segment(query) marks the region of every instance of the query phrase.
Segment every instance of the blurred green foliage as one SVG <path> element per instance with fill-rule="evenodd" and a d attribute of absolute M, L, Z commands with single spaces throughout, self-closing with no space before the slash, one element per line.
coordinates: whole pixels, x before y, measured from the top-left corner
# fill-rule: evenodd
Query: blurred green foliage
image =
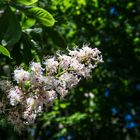
<path fill-rule="evenodd" d="M 10 52 L 12 60 L 0 54 L 1 63 L 0 64 L 0 76 L 10 77 L 14 67 L 17 65 L 22 65 L 27 66 L 31 60 L 41 61 L 45 55 L 53 55 L 58 50 L 65 51 L 67 47 L 71 48 L 76 45 L 80 46 L 84 43 L 90 43 L 92 47 L 98 47 L 102 52 L 104 60 L 104 64 L 100 65 L 93 73 L 93 78 L 81 82 L 76 89 L 73 89 L 65 99 L 61 101 L 56 100 L 54 106 L 46 109 L 46 112 L 40 115 L 35 125 L 30 128 L 28 132 L 24 132 L 19 136 L 6 126 L 4 127 L 1 122 L 0 133 L 0 139 L 19 139 L 19 137 L 24 137 L 24 139 L 37 139 L 62 140 L 78 140 L 76 139 L 90 140 L 94 139 L 99 140 L 136 140 L 140 139 L 140 58 L 140 11 L 139 0 L 71 0 L 48 0 L 50 1 L 40 0 L 36 3 L 33 6 L 45 9 L 53 15 L 56 21 L 54 27 L 48 27 L 44 26 L 44 21 L 47 16 L 49 21 L 53 17 L 47 15 L 39 18 L 40 12 L 39 13 L 35 11 L 28 15 L 28 10 L 20 5 L 22 4 L 28 5 L 32 1 L 25 3 L 19 0 L 20 4 L 16 4 L 16 8 L 5 9 L 0 0 L 0 8 L 2 9 L 0 13 L 0 40 L 2 45 L 8 42 L 9 45 L 4 45 Z M 8 14 L 7 22 L 1 22 L 3 17 L 6 13 L 7 10 Z M 13 3 L 19 1 L 17 0 L 11 0 Z M 13 19 L 13 12 L 16 16 Z M 52 26 L 54 23 L 54 18 L 52 21 Z"/>

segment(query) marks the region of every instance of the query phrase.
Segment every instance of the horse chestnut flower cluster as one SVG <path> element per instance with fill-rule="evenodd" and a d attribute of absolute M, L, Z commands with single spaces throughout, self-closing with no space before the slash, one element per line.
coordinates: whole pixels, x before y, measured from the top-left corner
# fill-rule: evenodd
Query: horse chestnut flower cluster
<path fill-rule="evenodd" d="M 92 69 L 94 69 L 99 63 L 103 62 L 101 52 L 96 48 L 91 48 L 87 45 L 85 45 L 80 49 L 68 50 L 68 54 L 64 54 L 58 53 L 55 56 L 47 58 L 45 60 L 42 64 L 38 62 L 31 62 L 30 67 L 29 65 L 29 70 L 25 70 L 21 67 L 16 68 L 14 71 L 14 79 L 17 83 L 16 86 L 11 86 L 7 92 L 6 96 L 7 94 L 8 101 L 11 107 L 11 111 L 9 111 L 8 118 L 11 122 L 17 124 L 15 125 L 19 125 L 22 123 L 30 124 L 34 122 L 38 114 L 38 113 L 43 112 L 43 107 L 53 105 L 54 100 L 59 97 L 63 98 L 68 94 L 69 90 L 76 86 L 82 78 L 87 78 L 91 76 Z"/>

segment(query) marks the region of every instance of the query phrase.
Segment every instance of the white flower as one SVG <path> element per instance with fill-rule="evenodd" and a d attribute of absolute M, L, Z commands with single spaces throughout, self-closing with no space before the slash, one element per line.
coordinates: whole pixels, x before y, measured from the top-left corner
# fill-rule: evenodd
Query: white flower
<path fill-rule="evenodd" d="M 91 63 L 91 59 L 93 62 L 93 59 L 96 63 L 99 62 L 103 62 L 101 53 L 97 48 L 91 49 L 93 48 L 88 47 L 88 45 L 84 45 L 81 49 L 77 50 L 71 50 L 73 51 L 69 50 L 69 55 L 72 57 L 76 58 L 79 62 L 90 63 Z"/>
<path fill-rule="evenodd" d="M 36 108 L 35 113 L 39 113 L 43 111 L 42 110 L 43 107 L 44 106 L 40 105 Z"/>
<path fill-rule="evenodd" d="M 26 71 L 21 68 L 14 70 L 14 78 L 17 82 L 18 83 L 22 81 L 22 82 L 30 79 L 30 73 Z"/>
<path fill-rule="evenodd" d="M 43 74 L 42 73 L 43 68 L 42 68 L 40 63 L 34 62 L 32 62 L 31 65 L 31 70 L 37 75 Z"/>
<path fill-rule="evenodd" d="M 54 100 L 55 98 L 56 100 L 57 94 L 56 96 L 56 91 L 52 90 L 50 91 L 44 91 L 46 92 L 42 95 L 44 103 L 47 102 L 48 103 L 49 102 L 53 102 Z"/>
<path fill-rule="evenodd" d="M 29 108 L 33 108 L 34 107 L 36 102 L 34 98 L 32 97 L 30 97 L 26 99 L 27 107 Z"/>
<path fill-rule="evenodd" d="M 75 77 L 73 74 L 69 73 L 64 73 L 64 74 L 60 76 L 60 80 L 62 80 L 60 82 L 62 87 L 67 88 L 65 87 L 69 88 L 69 89 L 78 84 L 79 80 L 76 75 Z"/>
<path fill-rule="evenodd" d="M 59 87 L 56 88 L 56 91 L 60 94 L 61 98 L 65 97 L 68 93 L 68 90 L 64 88 L 59 86 Z"/>
<path fill-rule="evenodd" d="M 84 77 L 84 78 L 92 76 L 91 75 L 91 73 L 92 69 L 88 67 L 85 67 L 79 71 L 78 70 L 78 74 L 79 74 Z"/>
<path fill-rule="evenodd" d="M 48 93 L 48 98 L 49 96 L 48 101 L 50 102 L 54 101 L 55 98 L 56 100 L 57 94 L 56 96 L 56 91 L 52 90 L 51 91 L 47 91 Z"/>
<path fill-rule="evenodd" d="M 26 121 L 27 124 L 31 124 L 34 123 L 34 122 L 36 118 L 37 114 L 31 110 L 29 109 L 31 108 L 27 108 L 23 113 L 23 117 Z"/>
<path fill-rule="evenodd" d="M 54 58 L 49 58 L 51 59 L 47 59 L 44 64 L 46 65 L 46 71 L 50 74 L 56 73 L 58 68 L 59 63 L 57 62 L 59 61 L 55 61 Z"/>
<path fill-rule="evenodd" d="M 89 45 L 84 45 L 80 51 L 81 52 L 85 53 L 90 54 L 92 53 L 94 49 L 93 49 L 89 47 L 87 46 Z"/>
<path fill-rule="evenodd" d="M 44 90 L 49 90 L 54 88 L 58 86 L 58 84 L 59 84 L 57 79 L 53 76 L 48 76 L 44 77 L 44 78 L 43 82 L 45 83 L 44 86 Z"/>
<path fill-rule="evenodd" d="M 60 68 L 64 69 L 68 69 L 69 65 L 71 64 L 72 58 L 70 56 L 64 55 L 59 55 L 58 60 L 60 61 L 59 64 Z"/>
<path fill-rule="evenodd" d="M 75 49 L 76 50 L 67 50 L 69 51 L 69 55 L 72 57 L 77 58 L 77 57 L 79 53 L 79 51 Z"/>
<path fill-rule="evenodd" d="M 9 94 L 8 92 L 8 97 L 10 101 L 10 104 L 13 106 L 17 105 L 20 101 L 21 103 L 23 93 L 22 92 L 20 89 L 16 88 L 17 89 L 10 89 Z"/>
<path fill-rule="evenodd" d="M 43 69 L 40 63 L 32 62 L 30 66 L 31 73 L 30 71 L 30 73 L 26 71 L 21 68 L 15 70 L 14 73 L 14 77 L 19 87 L 17 86 L 8 90 L 8 95 L 7 95 L 11 105 L 14 106 L 19 105 L 19 106 L 13 108 L 18 111 L 16 112 L 21 112 L 21 114 L 19 114 L 20 120 L 23 121 L 23 120 L 29 124 L 34 122 L 38 113 L 43 111 L 43 107 L 46 105 L 48 106 L 53 104 L 54 100 L 58 97 L 58 93 L 60 96 L 60 98 L 64 98 L 68 93 L 69 90 L 78 84 L 82 77 L 89 77 L 91 74 L 92 70 L 96 67 L 98 63 L 102 62 L 102 56 L 100 51 L 96 48 L 89 48 L 87 44 L 80 49 L 70 50 L 68 55 L 63 54 L 59 54 L 54 57 L 47 59 L 46 60 L 44 64 L 45 64 L 45 69 Z M 85 93 L 86 98 L 87 97 L 94 98 L 94 95 L 91 93 Z M 46 75 L 44 71 L 44 70 L 46 69 Z M 3 107 L 1 103 L 0 107 Z"/>
<path fill-rule="evenodd" d="M 31 81 L 30 79 L 31 84 L 36 86 L 42 84 L 44 81 L 45 77 L 42 75 L 37 75 L 31 74 Z"/>
<path fill-rule="evenodd" d="M 71 64 L 70 63 L 70 68 L 71 66 L 73 70 L 77 72 L 81 71 L 85 66 L 83 66 L 85 65 L 78 62 L 80 61 L 76 60 L 73 60 Z"/>
<path fill-rule="evenodd" d="M 99 55 L 102 53 L 96 48 L 93 49 L 87 46 L 82 46 L 84 47 L 80 50 L 81 51 L 79 52 L 84 54 L 83 58 L 84 57 L 87 59 L 89 59 L 88 62 L 90 59 L 95 61 L 96 62 L 103 62 L 102 57 L 102 55 Z"/>
<path fill-rule="evenodd" d="M 92 54 L 91 59 L 95 61 L 96 63 L 100 63 L 98 62 L 102 63 L 103 61 L 101 53 L 97 48 L 94 48 L 93 50 L 94 52 Z"/>

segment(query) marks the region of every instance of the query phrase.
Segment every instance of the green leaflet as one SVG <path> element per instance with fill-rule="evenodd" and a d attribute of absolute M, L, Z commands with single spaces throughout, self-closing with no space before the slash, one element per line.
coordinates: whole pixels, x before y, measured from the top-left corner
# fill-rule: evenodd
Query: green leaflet
<path fill-rule="evenodd" d="M 22 29 L 26 29 L 31 27 L 35 25 L 36 21 L 36 19 L 30 18 L 23 14 L 22 13 L 22 18 L 21 23 Z"/>
<path fill-rule="evenodd" d="M 35 18 L 37 20 L 42 24 L 45 26 L 53 26 L 55 22 L 55 20 L 51 14 L 47 11 L 41 8 L 37 7 L 32 7 L 30 8 L 25 11 L 27 15 L 31 17 L 31 18 Z"/>
<path fill-rule="evenodd" d="M 4 55 L 9 57 L 10 59 L 11 57 L 9 51 L 4 47 L 1 45 L 0 46 L 0 52 Z"/>
<path fill-rule="evenodd" d="M 31 5 L 37 2 L 39 0 L 13 0 L 13 2 L 14 2 L 25 5 Z"/>

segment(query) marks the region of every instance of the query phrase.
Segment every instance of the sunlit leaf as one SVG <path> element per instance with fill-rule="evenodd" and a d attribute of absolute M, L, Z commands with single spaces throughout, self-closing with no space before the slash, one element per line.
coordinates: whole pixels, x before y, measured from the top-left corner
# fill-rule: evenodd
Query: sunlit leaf
<path fill-rule="evenodd" d="M 4 55 L 9 57 L 10 59 L 11 57 L 9 51 L 4 47 L 1 45 L 0 46 L 0 52 Z"/>
<path fill-rule="evenodd" d="M 55 20 L 51 14 L 47 11 L 41 8 L 37 7 L 34 7 L 30 8 L 26 10 L 26 14 L 31 17 L 36 19 L 37 20 L 42 24 L 45 26 L 53 26 L 55 22 Z"/>
<path fill-rule="evenodd" d="M 13 2 L 15 2 L 26 5 L 31 5 L 37 2 L 39 0 L 13 0 Z"/>

